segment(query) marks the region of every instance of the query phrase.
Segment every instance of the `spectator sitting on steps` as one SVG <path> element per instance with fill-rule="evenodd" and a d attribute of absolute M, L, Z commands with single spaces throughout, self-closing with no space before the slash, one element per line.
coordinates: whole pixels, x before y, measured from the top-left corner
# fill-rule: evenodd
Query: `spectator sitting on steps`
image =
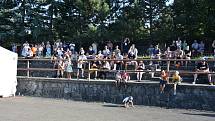
<path fill-rule="evenodd" d="M 182 79 L 180 76 L 178 71 L 175 71 L 174 76 L 173 74 L 172 80 L 174 84 L 174 95 L 176 95 L 176 86 L 181 83 Z"/>
<path fill-rule="evenodd" d="M 196 72 L 200 72 L 204 73 L 208 75 L 208 81 L 210 85 L 213 85 L 213 83 L 211 83 L 211 74 L 207 74 L 211 71 L 209 71 L 209 67 L 208 63 L 207 63 L 205 58 L 202 58 L 201 62 L 197 63 L 196 70 Z M 194 79 L 193 84 L 195 84 L 198 76 L 198 73 L 195 73 L 194 75 Z"/>
<path fill-rule="evenodd" d="M 168 73 L 164 70 L 163 69 L 161 73 L 160 86 L 160 93 L 164 93 L 164 89 L 166 84 L 169 83 L 168 80 Z"/>
<path fill-rule="evenodd" d="M 127 87 L 127 83 L 130 79 L 130 77 L 128 73 L 124 70 L 125 71 L 121 73 L 122 80 L 122 84 L 123 82 L 125 89 Z"/>

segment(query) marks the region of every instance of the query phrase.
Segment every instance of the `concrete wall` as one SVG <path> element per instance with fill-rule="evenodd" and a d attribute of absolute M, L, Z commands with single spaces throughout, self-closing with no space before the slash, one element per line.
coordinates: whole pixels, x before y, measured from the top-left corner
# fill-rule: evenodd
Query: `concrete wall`
<path fill-rule="evenodd" d="M 199 86 L 187 85 L 179 85 L 177 88 L 177 94 L 175 97 L 173 94 L 173 85 L 167 85 L 164 95 L 159 93 L 159 84 L 156 82 L 144 82 L 128 83 L 127 88 L 121 87 L 115 87 L 115 83 L 112 81 L 81 81 L 61 79 L 29 78 L 18 78 L 17 94 L 21 93 L 20 94 L 28 96 L 34 96 L 52 98 L 62 98 L 75 100 L 86 101 L 94 101 L 114 103 L 121 103 L 123 98 L 130 95 L 134 97 L 134 104 L 137 105 L 160 106 L 160 107 L 177 108 L 195 109 L 206 110 L 211 110 L 215 111 L 215 86 L 197 85 Z"/>

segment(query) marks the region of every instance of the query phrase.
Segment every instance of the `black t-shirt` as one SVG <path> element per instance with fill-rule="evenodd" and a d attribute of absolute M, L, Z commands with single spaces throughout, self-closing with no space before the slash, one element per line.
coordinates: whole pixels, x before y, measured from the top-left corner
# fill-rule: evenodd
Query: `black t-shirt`
<path fill-rule="evenodd" d="M 201 70 L 205 70 L 209 68 L 208 63 L 204 62 L 206 63 L 201 62 L 197 64 L 197 69 Z"/>
<path fill-rule="evenodd" d="M 185 55 L 188 57 L 190 57 L 189 53 L 191 52 L 188 50 L 184 50 Z"/>
<path fill-rule="evenodd" d="M 94 54 L 94 50 L 88 50 L 89 55 L 93 55 Z"/>
<path fill-rule="evenodd" d="M 170 51 L 174 51 L 178 49 L 177 48 L 176 45 L 170 45 Z"/>

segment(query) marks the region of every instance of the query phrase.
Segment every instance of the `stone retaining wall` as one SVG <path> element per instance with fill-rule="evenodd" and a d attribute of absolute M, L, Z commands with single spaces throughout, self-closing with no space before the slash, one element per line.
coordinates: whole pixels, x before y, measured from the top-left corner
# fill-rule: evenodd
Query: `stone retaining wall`
<path fill-rule="evenodd" d="M 211 110 L 215 111 L 215 86 L 197 85 L 179 85 L 177 88 L 177 96 L 173 95 L 173 85 L 167 85 L 164 95 L 159 93 L 159 86 L 158 82 L 134 82 L 128 83 L 127 87 L 116 87 L 114 81 L 83 81 L 60 79 L 33 78 L 18 78 L 17 94 L 20 94 L 28 96 L 34 96 L 52 98 L 62 98 L 83 101 L 94 101 L 114 103 L 122 103 L 123 98 L 130 95 L 134 97 L 134 104 L 137 105 L 160 106 L 160 107 L 175 108 L 195 109 L 206 110 Z"/>

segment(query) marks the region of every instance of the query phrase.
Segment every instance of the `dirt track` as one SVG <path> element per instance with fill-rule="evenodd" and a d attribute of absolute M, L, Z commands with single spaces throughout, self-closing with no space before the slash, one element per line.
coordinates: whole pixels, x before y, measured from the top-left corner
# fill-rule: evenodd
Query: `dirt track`
<path fill-rule="evenodd" d="M 135 108 L 131 108 L 127 109 L 123 108 L 121 105 L 117 105 L 108 103 L 104 103 L 80 102 L 68 100 L 54 99 L 41 98 L 31 97 L 17 97 L 13 98 L 0 98 L 0 121 L 215 121 L 215 112 L 201 111 L 191 110 L 171 109 L 167 109 L 155 107 L 141 106 L 135 106 Z"/>

